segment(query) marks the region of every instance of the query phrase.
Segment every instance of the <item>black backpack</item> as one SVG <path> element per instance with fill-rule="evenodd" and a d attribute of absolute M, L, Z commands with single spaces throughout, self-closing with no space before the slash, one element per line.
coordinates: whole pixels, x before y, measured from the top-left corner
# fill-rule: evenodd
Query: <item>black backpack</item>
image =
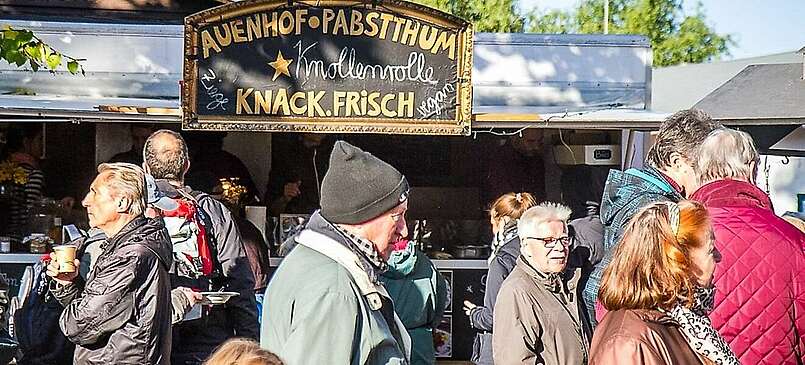
<path fill-rule="evenodd" d="M 48 290 L 51 278 L 46 275 L 46 264 L 43 260 L 34 266 L 33 284 L 29 294 L 21 306 L 14 314 L 14 328 L 21 356 L 17 360 L 18 365 L 72 365 L 75 345 L 66 338 L 59 327 L 59 319 L 64 308 Z"/>

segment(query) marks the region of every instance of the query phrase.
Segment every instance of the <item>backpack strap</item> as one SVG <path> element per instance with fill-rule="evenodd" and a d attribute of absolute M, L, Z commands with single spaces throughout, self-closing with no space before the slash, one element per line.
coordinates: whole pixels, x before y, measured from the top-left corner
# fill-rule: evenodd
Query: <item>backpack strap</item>
<path fill-rule="evenodd" d="M 215 229 L 210 214 L 202 208 L 200 202 L 205 199 L 215 199 L 202 191 L 191 190 L 189 193 L 183 189 L 177 189 L 180 195 L 192 201 L 198 207 L 197 211 L 203 222 L 201 222 L 204 226 L 211 253 L 213 266 L 213 272 L 211 275 L 211 279 L 223 276 L 223 269 L 218 258 L 218 254 L 217 239 L 214 231 Z"/>

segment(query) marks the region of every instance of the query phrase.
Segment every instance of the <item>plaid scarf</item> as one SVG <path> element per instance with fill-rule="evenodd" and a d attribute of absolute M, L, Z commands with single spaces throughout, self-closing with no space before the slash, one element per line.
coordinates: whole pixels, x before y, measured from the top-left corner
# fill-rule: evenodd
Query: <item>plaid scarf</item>
<path fill-rule="evenodd" d="M 334 226 L 343 236 L 347 238 L 354 251 L 359 253 L 368 260 L 371 265 L 377 270 L 379 274 L 387 271 L 388 265 L 377 250 L 374 245 L 370 240 L 362 238 L 349 232 L 339 225 L 335 224 Z"/>

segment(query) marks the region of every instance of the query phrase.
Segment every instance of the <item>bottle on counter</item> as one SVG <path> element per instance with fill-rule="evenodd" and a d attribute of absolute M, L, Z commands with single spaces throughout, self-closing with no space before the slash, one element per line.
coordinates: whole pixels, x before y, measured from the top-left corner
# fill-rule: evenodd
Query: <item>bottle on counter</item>
<path fill-rule="evenodd" d="M 30 253 L 37 254 L 43 254 L 49 252 L 50 247 L 50 238 L 46 234 L 40 233 L 33 233 L 27 237 Z"/>
<path fill-rule="evenodd" d="M 53 218 L 53 224 L 48 232 L 48 235 L 52 241 L 54 245 L 59 245 L 63 243 L 62 231 L 62 218 L 57 216 Z"/>

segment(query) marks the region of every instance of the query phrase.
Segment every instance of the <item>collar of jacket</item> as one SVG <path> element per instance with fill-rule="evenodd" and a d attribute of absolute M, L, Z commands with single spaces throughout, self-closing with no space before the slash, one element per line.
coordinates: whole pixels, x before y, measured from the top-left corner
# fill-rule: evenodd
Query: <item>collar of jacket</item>
<path fill-rule="evenodd" d="M 147 218 L 143 215 L 139 215 L 126 225 L 114 236 L 105 240 L 100 246 L 103 255 L 113 252 L 122 246 L 120 245 L 125 242 L 130 243 L 135 243 L 131 238 L 139 232 L 146 236 L 150 234 L 154 231 L 165 230 L 162 219 L 153 219 Z M 170 247 L 166 246 L 160 247 L 156 247 L 150 244 L 145 239 L 141 239 L 143 245 L 154 253 L 158 259 L 166 268 L 170 267 L 172 263 L 170 257 Z M 144 227 L 148 232 L 140 232 Z"/>
<path fill-rule="evenodd" d="M 321 216 L 319 211 L 315 211 L 311 216 L 305 226 L 305 230 L 310 230 L 323 235 L 330 239 L 354 252 L 358 257 L 364 270 L 372 281 L 374 283 L 379 283 L 379 277 L 380 273 L 376 269 L 360 252 L 356 252 L 356 250 L 346 237 L 343 236 L 331 223 Z M 294 238 L 298 243 L 298 236 Z"/>
<path fill-rule="evenodd" d="M 632 309 L 633 312 L 637 317 L 646 322 L 654 323 L 662 325 L 679 327 L 679 324 L 671 316 L 664 312 L 659 310 L 647 309 Z"/>
<path fill-rule="evenodd" d="M 296 237 L 296 241 L 300 244 L 320 253 L 328 257 L 346 269 L 360 290 L 362 295 L 366 297 L 372 310 L 379 310 L 382 306 L 381 295 L 390 298 L 383 286 L 373 281 L 364 269 L 357 254 L 345 246 L 334 241 L 330 238 L 320 233 L 311 230 L 305 229 Z"/>
<path fill-rule="evenodd" d="M 690 198 L 702 202 L 705 206 L 710 207 L 740 206 L 745 207 L 756 207 L 768 210 L 774 210 L 768 195 L 756 186 L 748 182 L 737 180 L 726 179 L 711 182 L 700 187 Z"/>
<path fill-rule="evenodd" d="M 564 292 L 564 294 L 568 294 L 565 289 L 567 286 L 562 284 L 568 281 L 567 277 L 573 277 L 567 273 L 568 269 L 566 268 L 564 273 L 544 273 L 534 267 L 530 264 L 521 256 L 517 260 L 516 265 L 520 267 L 530 276 L 547 290 L 554 293 Z"/>

